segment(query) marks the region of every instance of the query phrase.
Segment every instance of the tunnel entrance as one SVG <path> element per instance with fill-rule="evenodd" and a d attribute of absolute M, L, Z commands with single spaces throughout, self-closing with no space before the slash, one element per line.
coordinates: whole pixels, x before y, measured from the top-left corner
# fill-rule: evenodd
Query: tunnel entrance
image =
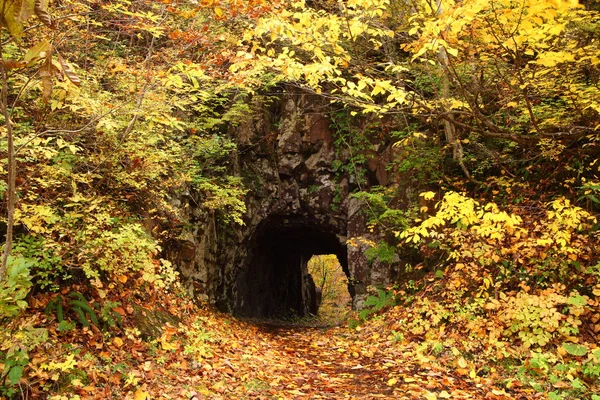
<path fill-rule="evenodd" d="M 321 321 L 331 325 L 335 325 L 345 320 L 352 309 L 352 299 L 348 289 L 349 283 L 348 278 L 335 254 L 328 254 L 326 255 L 316 255 L 311 258 L 308 263 L 308 272 L 311 275 L 316 287 L 318 308 L 318 316 Z"/>
<path fill-rule="evenodd" d="M 245 317 L 274 318 L 283 318 L 317 313 L 318 306 L 315 283 L 308 271 L 308 263 L 312 256 L 323 254 L 333 254 L 337 257 L 344 272 L 348 277 L 347 249 L 341 238 L 333 231 L 308 221 L 301 217 L 285 216 L 271 216 L 263 221 L 258 227 L 251 241 L 247 267 L 240 271 L 237 282 L 237 296 L 235 304 L 234 314 Z M 348 288 L 352 295 L 352 287 Z"/>

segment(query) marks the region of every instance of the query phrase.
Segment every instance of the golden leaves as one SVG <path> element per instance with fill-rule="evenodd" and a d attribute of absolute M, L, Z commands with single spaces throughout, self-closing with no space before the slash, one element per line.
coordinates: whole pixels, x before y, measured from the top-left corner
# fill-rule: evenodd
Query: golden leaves
<path fill-rule="evenodd" d="M 219 7 L 215 7 L 213 10 L 217 19 L 223 19 L 224 17 L 224 13 L 223 9 Z"/>
<path fill-rule="evenodd" d="M 424 192 L 419 194 L 419 196 L 424 198 L 424 200 L 431 200 L 435 198 L 436 194 L 435 192 L 430 191 L 428 192 Z"/>
<path fill-rule="evenodd" d="M 23 204 L 21 208 L 16 210 L 15 215 L 15 220 L 27 227 L 31 231 L 35 233 L 43 233 L 49 231 L 52 225 L 59 220 L 59 217 L 51 207 L 42 205 L 33 205 Z"/>
<path fill-rule="evenodd" d="M 153 398 L 146 392 L 140 388 L 136 390 L 134 394 L 134 400 L 145 400 Z"/>
<path fill-rule="evenodd" d="M 161 344 L 162 349 L 166 351 L 175 351 L 179 349 L 179 345 L 176 341 L 172 342 L 171 341 L 172 336 L 177 332 L 177 330 L 171 327 L 165 327 L 162 335 L 159 340 Z"/>
<path fill-rule="evenodd" d="M 55 28 L 47 9 L 48 0 L 7 0 L 0 2 L 0 5 L 4 13 L 2 17 L 2 25 L 4 25 L 12 36 L 19 38 L 22 36 L 24 24 L 34 13 L 43 24 L 53 29 Z"/>
<path fill-rule="evenodd" d="M 34 4 L 34 0 L 11 0 L 13 1 L 3 0 L 0 4 L 3 8 L 4 13 L 2 16 L 2 25 L 5 26 L 11 35 L 17 38 L 21 38 L 23 31 L 23 25 L 33 13 Z"/>
<path fill-rule="evenodd" d="M 537 59 L 532 62 L 545 67 L 553 67 L 559 64 L 567 62 L 571 62 L 575 61 L 575 54 L 564 51 L 547 51 L 549 52 L 544 52 L 538 55 Z"/>
<path fill-rule="evenodd" d="M 40 368 L 52 371 L 68 372 L 75 368 L 78 363 L 75 360 L 75 354 L 70 353 L 72 354 L 68 354 L 65 360 L 61 362 L 52 361 L 47 364 L 42 364 Z"/>

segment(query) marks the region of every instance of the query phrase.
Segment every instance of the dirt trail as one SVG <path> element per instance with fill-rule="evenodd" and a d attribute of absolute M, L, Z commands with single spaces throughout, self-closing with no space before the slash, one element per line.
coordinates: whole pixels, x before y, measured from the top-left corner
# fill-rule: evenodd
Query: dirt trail
<path fill-rule="evenodd" d="M 369 359 L 360 353 L 360 349 L 353 348 L 351 339 L 336 335 L 336 329 L 304 328 L 292 328 L 269 326 L 263 326 L 262 329 L 268 338 L 278 349 L 281 356 L 281 373 L 292 377 L 292 381 L 297 384 L 298 398 L 324 399 L 329 398 L 349 399 L 364 398 L 390 398 L 394 390 L 386 384 L 387 379 L 382 370 L 369 368 L 372 363 L 383 364 L 387 361 L 379 358 L 375 355 Z"/>
<path fill-rule="evenodd" d="M 449 362 L 440 362 L 443 352 L 435 357 L 417 337 L 408 340 L 388 329 L 389 323 L 382 320 L 373 320 L 354 330 L 347 327 L 279 326 L 262 322 L 239 321 L 228 315 L 199 309 L 177 327 L 166 326 L 162 335 L 152 342 L 133 336 L 115 336 L 107 340 L 103 332 L 91 330 L 52 331 L 48 345 L 31 352 L 30 370 L 26 371 L 29 382 L 30 398 L 46 398 L 49 390 L 61 394 L 74 392 L 83 399 L 129 399 L 134 400 L 167 399 L 219 400 L 316 399 L 350 400 L 359 399 L 422 399 L 426 400 L 449 399 L 532 399 L 535 395 L 512 391 L 508 394 L 498 387 L 494 378 Z M 30 321 L 43 321 L 45 316 L 40 305 L 27 316 Z M 41 365 L 59 363 L 51 372 Z M 75 342 L 78 351 L 69 353 L 65 348 L 72 349 Z"/>
<path fill-rule="evenodd" d="M 287 327 L 268 325 L 260 325 L 257 333 L 268 355 L 269 368 L 272 375 L 281 377 L 276 386 L 280 395 L 272 398 L 300 399 L 430 399 L 444 398 L 461 399 L 486 398 L 506 398 L 486 396 L 485 388 L 469 384 L 457 385 L 456 378 L 443 371 L 438 371 L 434 365 L 412 359 L 411 352 L 399 345 L 388 343 L 384 346 L 377 336 L 371 341 L 361 338 L 344 328 L 332 328 L 328 329 L 305 327 Z M 270 396 L 262 397 L 257 392 L 255 397 L 250 396 L 247 398 L 271 398 Z M 456 386 L 465 386 L 463 391 Z"/>

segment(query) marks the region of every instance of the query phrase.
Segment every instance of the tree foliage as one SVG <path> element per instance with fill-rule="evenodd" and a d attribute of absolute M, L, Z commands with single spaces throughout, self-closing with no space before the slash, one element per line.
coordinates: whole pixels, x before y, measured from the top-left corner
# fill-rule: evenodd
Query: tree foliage
<path fill-rule="evenodd" d="M 235 144 L 221 135 L 221 128 L 241 114 L 227 82 L 208 76 L 201 65 L 177 57 L 190 43 L 174 43 L 181 24 L 195 26 L 197 19 L 208 21 L 213 9 L 190 4 L 175 8 L 167 3 L 129 2 L 97 3 L 67 2 L 60 8 L 48 7 L 46 2 L 6 2 L 4 20 L 10 37 L 5 35 L 3 49 L 6 97 L 5 106 L 11 120 L 4 125 L 13 129 L 16 156 L 18 205 L 13 217 L 19 229 L 15 249 L 32 260 L 45 260 L 32 270 L 39 284 L 50 286 L 58 279 L 84 275 L 93 282 L 107 274 L 114 276 L 139 271 L 153 283 L 161 275 L 169 282 L 173 274 L 166 261 L 157 261 L 159 242 L 177 236 L 183 228 L 184 216 L 172 206 L 171 199 L 186 191 L 209 212 L 219 212 L 225 222 L 242 223 L 244 189 L 239 180 L 227 174 L 228 154 L 235 151 Z M 28 17 L 36 14 L 43 27 Z M 223 114 L 214 109 L 231 110 Z M 145 230 L 152 229 L 152 237 Z"/>
<path fill-rule="evenodd" d="M 586 389 L 597 389 L 600 286 L 597 215 L 600 210 L 600 35 L 600 9 L 595 1 L 543 0 L 321 0 L 84 1 L 0 0 L 1 144 L 2 225 L 7 229 L 0 273 L 0 319 L 11 322 L 25 307 L 31 287 L 45 304 L 60 298 L 43 292 L 67 290 L 66 283 L 75 285 L 99 305 L 79 304 L 78 311 L 91 310 L 107 317 L 133 315 L 116 292 L 135 285 L 154 300 L 160 292 L 173 301 L 177 272 L 161 255 L 161 245 L 187 233 L 191 207 L 199 214 L 214 215 L 222 225 L 243 224 L 247 191 L 232 162 L 238 150 L 230 128 L 250 121 L 269 101 L 273 87 L 295 86 L 330 101 L 337 159 L 331 164 L 337 177 L 351 175 L 355 198 L 365 203 L 371 238 L 352 238 L 371 247 L 366 257 L 406 271 L 407 280 L 388 293 L 381 291 L 374 305 L 401 298 L 406 303 L 366 323 L 363 350 L 344 344 L 332 359 L 343 363 L 378 353 L 365 344 L 370 340 L 391 350 L 381 360 L 404 357 L 389 344 L 413 340 L 412 362 L 429 367 L 431 354 L 448 355 L 446 365 L 479 384 L 495 384 L 494 372 L 483 378 L 488 360 L 519 364 L 519 380 L 541 392 L 551 385 L 553 398 L 585 396 Z M 47 328 L 16 328 L 16 321 L 0 346 L 4 364 L 0 378 L 11 386 L 0 394 L 13 395 L 22 377 L 29 374 L 44 382 L 74 382 L 75 366 L 92 365 L 73 353 L 27 368 L 30 358 L 48 338 Z M 179 364 L 206 361 L 221 344 L 207 318 L 194 320 L 187 334 L 168 327 L 152 346 L 131 332 L 113 338 L 110 347 L 121 348 L 125 340 L 142 349 L 160 346 L 161 358 L 173 354 Z M 340 304 L 344 275 L 332 258 L 310 269 L 325 298 Z M 376 151 L 386 151 L 389 183 L 373 189 L 366 168 Z M 126 378 L 105 375 L 142 399 L 137 369 Z M 386 387 L 398 389 L 400 373 L 386 371 Z M 224 393 L 221 380 L 207 394 Z M 254 377 L 255 387 L 266 382 Z"/>

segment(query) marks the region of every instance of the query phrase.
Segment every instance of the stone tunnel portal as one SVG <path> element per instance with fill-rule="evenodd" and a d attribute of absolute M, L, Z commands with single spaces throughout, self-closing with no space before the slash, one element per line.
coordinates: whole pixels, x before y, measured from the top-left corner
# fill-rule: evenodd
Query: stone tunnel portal
<path fill-rule="evenodd" d="M 264 318 L 269 317 L 280 318 L 295 315 L 300 316 L 317 313 L 318 307 L 314 282 L 308 272 L 308 262 L 313 255 L 330 254 L 336 255 L 345 273 L 349 276 L 346 244 L 333 232 L 317 225 L 284 217 L 272 217 L 262 222 L 253 238 L 247 267 L 242 270 L 237 281 L 237 297 L 234 313 L 239 316 Z M 349 292 L 353 296 L 353 288 L 349 285 Z"/>

